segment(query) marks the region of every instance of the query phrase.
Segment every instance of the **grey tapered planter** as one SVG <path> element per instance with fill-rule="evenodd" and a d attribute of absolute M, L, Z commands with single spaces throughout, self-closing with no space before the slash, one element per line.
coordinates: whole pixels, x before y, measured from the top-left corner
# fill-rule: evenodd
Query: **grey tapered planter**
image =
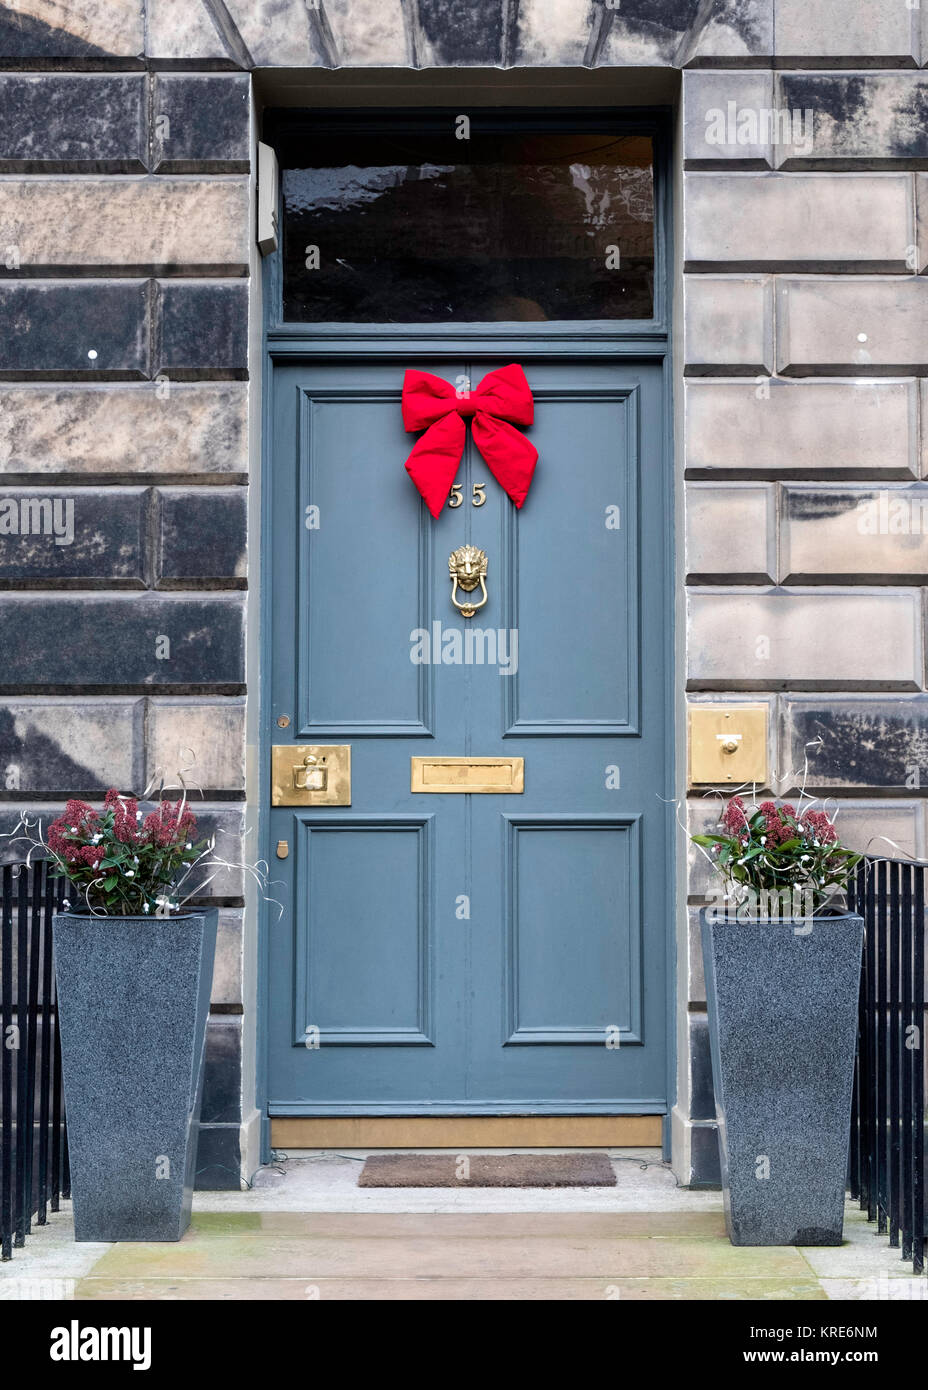
<path fill-rule="evenodd" d="M 714 1088 L 719 1131 L 726 1225 L 734 1245 L 838 1245 L 842 1240 L 863 933 L 863 919 L 852 914 L 801 921 L 714 921 L 704 908 L 701 919 Z"/>
<path fill-rule="evenodd" d="M 60 913 L 53 920 L 64 1089 L 76 1241 L 173 1241 L 181 1238 L 190 1220 L 202 1088 L 204 1055 L 218 915 L 215 907 L 172 918 L 115 917 Z"/>

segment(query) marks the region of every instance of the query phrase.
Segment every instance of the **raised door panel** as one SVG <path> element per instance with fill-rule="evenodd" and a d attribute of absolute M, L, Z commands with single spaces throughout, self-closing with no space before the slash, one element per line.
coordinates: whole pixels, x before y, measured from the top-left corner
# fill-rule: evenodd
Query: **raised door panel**
<path fill-rule="evenodd" d="M 508 1004 L 505 1044 L 580 1044 L 617 1047 L 641 1042 L 641 934 L 639 821 L 636 817 L 507 817 L 509 833 L 504 871 L 507 889 L 505 978 Z"/>
<path fill-rule="evenodd" d="M 418 503 L 402 467 L 412 441 L 401 429 L 399 371 L 392 372 L 392 390 L 359 382 L 354 388 L 304 387 L 299 400 L 300 535 L 297 601 L 298 678 L 301 732 L 316 739 L 382 735 L 415 736 L 430 733 L 431 667 L 400 659 L 408 652 L 410 627 L 428 628 L 432 614 L 430 583 L 431 532 L 427 513 Z"/>

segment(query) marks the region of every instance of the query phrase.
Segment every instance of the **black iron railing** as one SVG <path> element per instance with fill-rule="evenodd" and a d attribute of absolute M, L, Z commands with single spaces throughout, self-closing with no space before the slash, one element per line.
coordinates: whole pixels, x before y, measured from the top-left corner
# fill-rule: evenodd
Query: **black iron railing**
<path fill-rule="evenodd" d="M 928 863 L 867 859 L 859 864 L 848 904 L 864 917 L 865 931 L 851 1137 L 850 1168 L 851 1194 L 906 1261 L 911 1260 L 916 1274 L 925 1272 L 925 916 Z"/>
<path fill-rule="evenodd" d="M 40 860 L 28 867 L 22 864 L 0 867 L 0 1138 L 0 1257 L 7 1261 L 30 1233 L 33 1219 L 45 1225 L 48 1208 L 57 1212 L 61 1198 L 70 1196 L 67 1141 L 63 1103 L 53 963 L 52 916 L 64 897 L 65 881 L 51 876 L 47 861 Z"/>

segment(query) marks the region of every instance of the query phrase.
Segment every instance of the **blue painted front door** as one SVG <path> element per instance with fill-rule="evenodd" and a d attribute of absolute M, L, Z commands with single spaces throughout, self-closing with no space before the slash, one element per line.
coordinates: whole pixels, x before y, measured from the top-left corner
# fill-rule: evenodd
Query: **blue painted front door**
<path fill-rule="evenodd" d="M 537 410 L 529 435 L 541 456 L 525 506 L 517 511 L 469 440 L 457 477 L 463 502 L 431 518 L 403 466 L 414 438 L 403 431 L 399 400 L 406 365 L 473 381 L 518 356 L 427 358 L 411 343 L 409 359 L 285 360 L 273 372 L 269 742 L 352 745 L 351 807 L 272 808 L 269 843 L 288 842 L 289 858 L 271 860 L 284 918 L 269 913 L 268 1089 L 270 1114 L 635 1113 L 664 1111 L 667 1091 L 667 922 L 671 885 L 668 817 L 670 584 L 661 366 L 642 360 L 532 356 L 524 361 Z M 410 758 L 425 755 L 523 757 L 523 794 L 423 794 L 410 791 Z M 486 550 L 489 600 L 467 621 L 451 605 L 448 556 L 468 541 Z M 467 661 L 466 628 L 481 629 Z"/>

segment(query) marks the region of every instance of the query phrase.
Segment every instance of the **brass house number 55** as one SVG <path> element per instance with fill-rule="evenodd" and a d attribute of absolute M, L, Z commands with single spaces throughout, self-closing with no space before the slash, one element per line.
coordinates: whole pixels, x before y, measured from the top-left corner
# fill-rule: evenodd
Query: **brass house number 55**
<path fill-rule="evenodd" d="M 448 502 L 449 508 L 457 508 L 463 504 L 463 484 L 455 483 L 451 489 Z M 473 484 L 472 503 L 473 507 L 480 507 L 486 502 L 485 489 L 486 483 L 480 482 Z"/>

